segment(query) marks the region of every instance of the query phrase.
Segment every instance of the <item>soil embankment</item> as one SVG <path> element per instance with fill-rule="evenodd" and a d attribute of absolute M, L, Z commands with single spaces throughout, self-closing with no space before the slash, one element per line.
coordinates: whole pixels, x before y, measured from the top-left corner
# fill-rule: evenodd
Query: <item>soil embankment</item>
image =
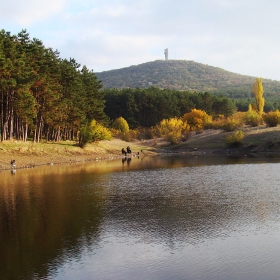
<path fill-rule="evenodd" d="M 280 127 L 270 128 L 264 126 L 254 127 L 245 127 L 241 129 L 244 131 L 245 136 L 243 140 L 243 145 L 234 148 L 230 148 L 225 144 L 224 139 L 228 133 L 221 130 L 215 130 L 211 129 L 198 133 L 193 132 L 187 141 L 177 145 L 170 145 L 160 139 L 156 139 L 133 142 L 127 142 L 117 139 L 110 141 L 102 141 L 88 145 L 83 150 L 71 142 L 51 143 L 43 143 L 35 144 L 31 142 L 24 143 L 22 142 L 11 142 L 7 141 L 0 143 L 0 170 L 11 169 L 10 163 L 13 158 L 16 162 L 16 168 L 27 168 L 36 166 L 91 161 L 122 157 L 121 153 L 121 149 L 130 146 L 132 151 L 132 155 L 151 156 L 162 154 L 177 154 L 177 153 L 189 155 L 221 155 L 230 154 L 247 155 L 251 154 L 264 155 L 268 154 L 276 156 L 280 155 Z"/>

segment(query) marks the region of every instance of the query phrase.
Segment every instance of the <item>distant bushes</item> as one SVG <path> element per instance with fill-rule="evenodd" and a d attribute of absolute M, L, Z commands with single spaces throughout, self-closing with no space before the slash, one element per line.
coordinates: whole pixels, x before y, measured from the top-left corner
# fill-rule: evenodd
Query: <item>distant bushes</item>
<path fill-rule="evenodd" d="M 187 113 L 183 115 L 182 120 L 186 123 L 187 123 L 190 128 L 190 130 L 202 130 L 208 125 L 212 122 L 212 116 L 208 115 L 205 111 L 196 109 L 192 109 L 191 112 Z"/>
<path fill-rule="evenodd" d="M 165 140 L 171 143 L 171 144 L 175 144 L 180 142 L 184 140 L 188 133 L 190 128 L 190 126 L 180 118 L 171 118 L 169 119 L 165 119 L 160 122 L 155 128 L 156 133 Z"/>
<path fill-rule="evenodd" d="M 95 120 L 92 120 L 90 124 L 82 126 L 81 127 L 79 133 L 79 141 L 78 143 L 79 147 L 83 148 L 87 143 L 93 142 L 101 140 L 111 140 L 112 138 L 112 134 L 110 130 L 99 123 Z"/>
<path fill-rule="evenodd" d="M 123 117 L 118 117 L 112 124 L 112 126 L 110 130 L 113 136 L 113 137 L 121 139 L 127 142 L 135 140 L 141 140 L 152 139 L 153 138 L 155 134 L 155 130 L 153 127 L 149 128 L 147 128 L 140 127 L 133 129 L 129 129 L 129 126 L 127 122 Z"/>
<path fill-rule="evenodd" d="M 277 110 L 274 112 L 272 111 L 268 113 L 263 116 L 264 121 L 268 127 L 276 127 L 280 122 L 280 111 L 278 110 Z"/>
<path fill-rule="evenodd" d="M 226 118 L 221 115 L 216 118 L 212 121 L 212 123 L 207 125 L 206 128 L 221 129 L 222 129 L 229 132 L 230 131 L 232 131 L 239 127 L 244 125 L 244 119 L 245 113 L 243 112 L 236 112 L 230 117 Z"/>
<path fill-rule="evenodd" d="M 244 132 L 240 130 L 237 130 L 237 131 L 231 134 L 226 136 L 224 139 L 225 143 L 230 146 L 240 146 L 242 143 L 242 141 L 244 137 Z"/>
<path fill-rule="evenodd" d="M 127 122 L 123 117 L 118 117 L 120 118 L 116 118 L 112 124 L 112 128 L 120 132 L 125 133 L 129 131 L 129 126 Z"/>
<path fill-rule="evenodd" d="M 263 122 L 262 116 L 257 112 L 253 110 L 249 110 L 244 116 L 244 120 L 246 124 L 251 126 L 254 127 L 261 125 Z"/>
<path fill-rule="evenodd" d="M 130 130 L 127 121 L 121 117 L 115 120 L 112 125 L 111 132 L 113 136 L 126 141 L 131 141 L 135 139 L 142 140 L 150 139 L 158 137 L 162 138 L 172 144 L 176 144 L 187 140 L 191 134 L 191 132 L 200 132 L 206 129 L 222 129 L 228 132 L 234 132 L 223 139 L 230 146 L 237 146 L 242 144 L 242 140 L 244 137 L 242 130 L 237 130 L 237 129 L 246 125 L 254 127 L 266 123 L 267 126 L 274 127 L 280 123 L 280 111 L 278 110 L 269 112 L 269 113 L 261 115 L 250 106 L 247 112 L 237 112 L 226 118 L 224 114 L 216 114 L 214 117 L 207 114 L 204 110 L 194 109 L 180 117 L 165 118 L 154 126 L 145 128 L 141 127 Z"/>

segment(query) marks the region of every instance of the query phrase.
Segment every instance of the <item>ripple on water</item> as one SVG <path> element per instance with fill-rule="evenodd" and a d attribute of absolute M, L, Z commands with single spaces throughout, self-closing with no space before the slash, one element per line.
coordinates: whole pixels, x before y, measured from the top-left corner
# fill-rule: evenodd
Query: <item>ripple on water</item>
<path fill-rule="evenodd" d="M 36 186 L 33 191 L 38 191 L 38 202 L 32 204 L 32 198 L 28 197 L 28 189 L 21 188 L 22 196 L 30 199 L 27 204 L 25 213 L 32 213 L 28 224 L 33 224 L 36 211 L 42 206 L 44 217 L 48 218 L 43 225 L 39 235 L 38 244 L 46 250 L 45 242 L 51 240 L 50 245 L 56 249 L 55 256 L 48 263 L 49 274 L 58 279 L 92 279 L 92 274 L 97 279 L 276 279 L 280 272 L 278 262 L 280 255 L 280 188 L 279 184 L 280 180 L 279 164 L 239 164 L 191 166 L 172 168 L 164 168 L 93 174 L 69 175 L 64 179 L 60 177 L 55 186 L 49 185 L 45 187 Z M 17 223 L 20 214 L 9 219 L 11 231 L 25 223 Z M 15 209 L 6 204 L 6 208 L 13 214 Z M 37 219 L 34 228 L 41 223 Z M 63 227 L 58 224 L 57 220 L 63 222 Z M 45 233 L 48 238 L 42 240 Z M 11 196 L 13 199 L 20 196 Z"/>
<path fill-rule="evenodd" d="M 235 170 L 236 174 L 231 170 L 231 165 L 223 166 L 205 167 L 182 168 L 167 170 L 149 170 L 128 173 L 133 180 L 131 187 L 126 184 L 128 174 L 124 177 L 119 173 L 110 194 L 108 212 L 111 223 L 130 234 L 142 232 L 148 232 L 157 239 L 163 234 L 180 236 L 182 232 L 190 237 L 195 234 L 195 238 L 206 238 L 225 231 L 241 230 L 266 214 L 279 213 L 279 202 L 274 198 L 279 196 L 279 189 L 270 185 L 269 189 L 263 187 L 267 182 L 266 176 L 256 176 L 253 165 L 248 169 L 241 166 Z"/>

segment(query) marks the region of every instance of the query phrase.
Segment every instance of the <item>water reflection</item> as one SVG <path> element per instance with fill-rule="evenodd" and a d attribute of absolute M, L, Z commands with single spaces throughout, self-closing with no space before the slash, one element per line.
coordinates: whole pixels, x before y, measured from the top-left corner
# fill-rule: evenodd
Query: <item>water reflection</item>
<path fill-rule="evenodd" d="M 193 248 L 201 244 L 208 244 L 200 253 L 210 258 L 208 247 L 225 239 L 235 237 L 237 233 L 249 238 L 258 234 L 273 233 L 280 230 L 280 183 L 279 164 L 272 159 L 229 158 L 171 157 L 156 157 L 154 158 L 129 158 L 106 162 L 94 162 L 86 164 L 42 167 L 26 170 L 19 170 L 15 173 L 5 172 L 0 173 L 0 269 L 3 279 L 38 279 L 55 278 L 61 269 L 69 270 L 68 262 L 80 272 L 74 277 L 91 279 L 93 275 L 99 279 L 114 279 L 128 279 L 138 267 L 137 279 L 144 279 L 143 270 L 153 263 L 150 274 L 146 271 L 145 279 L 152 279 L 151 274 L 162 279 L 174 275 L 174 265 L 181 269 L 187 266 L 186 260 L 199 258 Z M 156 255 L 152 248 L 178 256 L 177 259 L 164 260 L 164 267 L 158 263 L 163 260 Z M 274 260 L 278 255 L 268 255 L 266 249 L 261 246 L 256 253 L 266 255 L 266 259 Z M 187 268 L 196 277 L 195 271 L 202 265 L 194 262 L 192 267 Z M 224 254 L 223 259 L 216 259 L 216 263 L 222 263 L 232 256 Z M 71 275 L 65 272 L 60 278 L 69 279 Z M 181 279 L 189 279 L 183 271 Z M 139 251 L 146 255 L 142 260 Z M 204 269 L 210 269 L 211 262 L 207 268 L 206 263 Z M 266 248 L 272 245 L 266 241 Z M 218 276 L 214 274 L 210 278 L 214 279 Z M 228 273 L 223 272 L 223 279 Z M 119 277 L 115 277 L 118 269 Z M 229 250 L 232 245 L 229 241 Z M 273 269 L 275 273 L 278 266 Z"/>
<path fill-rule="evenodd" d="M 129 167 L 129 166 L 131 162 L 132 158 L 130 157 L 126 158 L 128 157 L 124 157 L 123 159 L 122 157 L 122 164 L 124 165 L 126 163 L 128 167 Z"/>
<path fill-rule="evenodd" d="M 26 172 L 19 170 L 8 183 L 1 186 L 0 221 L 0 259 L 1 275 L 11 279 L 21 279 L 22 276 L 30 280 L 36 274 L 39 278 L 47 276 L 49 268 L 53 267 L 67 260 L 68 257 L 79 254 L 80 249 L 86 244 L 90 247 L 92 243 L 98 242 L 99 234 L 99 227 L 105 208 L 103 201 L 106 196 L 103 189 L 97 186 L 103 179 L 97 175 L 87 176 L 83 178 L 83 182 L 73 174 L 67 174 L 67 176 L 60 176 L 57 174 L 48 174 L 44 176 L 37 176 L 32 172 Z"/>

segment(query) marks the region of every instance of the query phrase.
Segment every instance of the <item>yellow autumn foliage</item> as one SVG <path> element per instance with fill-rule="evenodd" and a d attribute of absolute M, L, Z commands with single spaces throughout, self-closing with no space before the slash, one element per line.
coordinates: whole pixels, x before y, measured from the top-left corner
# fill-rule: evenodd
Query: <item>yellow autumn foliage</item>
<path fill-rule="evenodd" d="M 212 122 L 212 116 L 208 115 L 205 111 L 197 109 L 192 109 L 191 112 L 185 114 L 181 119 L 189 125 L 191 130 L 203 130 L 206 125 Z"/>
<path fill-rule="evenodd" d="M 176 117 L 173 118 L 167 119 L 163 119 L 155 128 L 156 133 L 161 137 L 162 137 L 167 141 L 171 142 L 172 144 L 180 142 L 185 139 L 189 131 L 189 125 L 181 119 Z"/>
<path fill-rule="evenodd" d="M 256 80 L 253 84 L 253 91 L 255 98 L 257 112 L 262 116 L 264 108 L 265 100 L 263 96 L 264 91 L 262 83 L 262 78 L 256 78 Z"/>
<path fill-rule="evenodd" d="M 226 136 L 224 139 L 225 142 L 230 146 L 238 146 L 242 144 L 242 141 L 244 137 L 244 132 L 240 130 L 237 131 L 231 134 Z"/>
<path fill-rule="evenodd" d="M 265 113 L 263 117 L 264 121 L 268 127 L 276 127 L 280 122 L 280 111 L 278 110 L 275 111 L 271 111 L 266 114 Z"/>
<path fill-rule="evenodd" d="M 129 130 L 129 126 L 127 122 L 123 117 L 118 117 L 120 118 L 115 119 L 113 123 L 112 124 L 112 128 L 119 131 L 123 133 L 127 133 Z"/>

